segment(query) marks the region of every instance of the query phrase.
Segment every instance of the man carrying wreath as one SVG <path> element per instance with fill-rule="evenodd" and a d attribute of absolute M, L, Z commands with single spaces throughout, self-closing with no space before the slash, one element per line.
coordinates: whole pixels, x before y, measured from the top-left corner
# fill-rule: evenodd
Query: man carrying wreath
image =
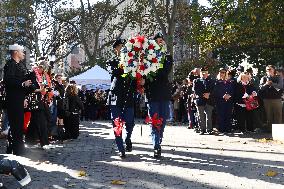
<path fill-rule="evenodd" d="M 146 99 L 148 102 L 148 113 L 151 120 L 152 127 L 151 133 L 152 137 L 152 141 L 154 149 L 154 158 L 161 158 L 161 144 L 164 130 L 169 111 L 169 104 L 171 97 L 171 86 L 168 77 L 172 68 L 173 63 L 173 59 L 171 55 L 165 55 L 165 59 L 161 63 L 163 68 L 158 69 L 153 79 L 146 79 L 145 83 Z M 154 36 L 154 39 L 158 45 L 162 46 L 165 42 L 162 34 L 160 32 Z"/>
<path fill-rule="evenodd" d="M 109 92 L 108 97 L 107 103 L 110 107 L 112 123 L 114 128 L 115 139 L 119 152 L 119 156 L 122 158 L 126 158 L 125 151 L 130 152 L 132 151 L 132 147 L 131 136 L 133 130 L 134 124 L 134 95 L 136 88 L 135 81 L 125 74 L 123 69 L 119 66 L 120 60 L 120 54 L 121 50 L 125 43 L 125 40 L 121 39 L 118 39 L 113 43 L 114 55 L 112 58 L 107 61 L 107 68 L 110 74 L 112 75 L 111 80 L 111 87 Z M 125 138 L 126 147 L 124 148 L 122 136 L 122 132 L 124 123 L 126 128 L 126 140 Z"/>

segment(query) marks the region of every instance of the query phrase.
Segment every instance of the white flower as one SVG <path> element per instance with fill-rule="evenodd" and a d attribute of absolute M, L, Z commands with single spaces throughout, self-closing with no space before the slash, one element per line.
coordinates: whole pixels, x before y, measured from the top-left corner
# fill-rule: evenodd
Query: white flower
<path fill-rule="evenodd" d="M 154 49 L 153 51 L 152 49 L 148 51 L 150 55 L 151 54 L 154 54 Z"/>
<path fill-rule="evenodd" d="M 135 41 L 134 46 L 140 48 L 140 43 L 137 41 Z"/>
<path fill-rule="evenodd" d="M 129 43 L 129 42 L 125 44 L 125 46 L 127 49 L 127 51 L 130 51 L 132 48 L 132 43 Z"/>
<path fill-rule="evenodd" d="M 142 45 L 143 49 L 148 49 L 149 45 L 148 42 L 143 43 L 143 47 Z"/>
<path fill-rule="evenodd" d="M 131 73 L 133 77 L 136 77 L 136 72 L 133 72 Z"/>

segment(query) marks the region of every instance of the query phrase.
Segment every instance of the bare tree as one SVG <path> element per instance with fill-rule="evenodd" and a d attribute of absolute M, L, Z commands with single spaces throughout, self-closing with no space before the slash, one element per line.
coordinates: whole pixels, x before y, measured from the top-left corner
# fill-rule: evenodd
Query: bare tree
<path fill-rule="evenodd" d="M 85 1 L 87 2 L 85 4 L 83 0 L 80 0 L 80 7 L 77 9 L 63 10 L 59 15 L 58 12 L 53 12 L 53 16 L 57 21 L 61 23 L 65 23 L 72 27 L 78 39 L 78 43 L 81 44 L 88 58 L 88 64 L 92 66 L 96 64 L 96 61 L 103 49 L 113 43 L 115 39 L 121 37 L 125 29 L 135 18 L 131 12 L 127 11 L 130 7 L 136 7 L 131 3 L 123 8 L 126 10 L 119 12 L 118 10 L 119 6 L 126 2 L 126 0 L 119 0 L 114 3 L 114 1 L 108 0 L 102 1 L 92 5 L 89 0 Z M 113 21 L 113 20 L 120 18 L 118 21 Z M 103 35 L 101 34 L 106 33 Z"/>
<path fill-rule="evenodd" d="M 174 38 L 174 34 L 176 26 L 176 22 L 177 6 L 177 1 L 179 0 L 148 0 L 153 13 L 156 19 L 157 23 L 158 23 L 163 34 L 167 45 L 168 52 L 172 55 L 173 55 Z"/>

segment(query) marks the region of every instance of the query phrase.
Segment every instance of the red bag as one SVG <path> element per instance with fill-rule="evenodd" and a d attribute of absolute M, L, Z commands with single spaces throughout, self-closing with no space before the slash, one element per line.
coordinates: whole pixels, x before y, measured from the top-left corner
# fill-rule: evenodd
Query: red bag
<path fill-rule="evenodd" d="M 257 97 L 250 96 L 244 99 L 244 100 L 246 107 L 247 110 L 250 111 L 258 108 L 259 107 L 259 103 Z"/>

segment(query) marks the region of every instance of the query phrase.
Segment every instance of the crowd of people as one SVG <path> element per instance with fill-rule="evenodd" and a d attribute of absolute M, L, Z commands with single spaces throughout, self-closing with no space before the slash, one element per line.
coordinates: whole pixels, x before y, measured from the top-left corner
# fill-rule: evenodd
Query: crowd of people
<path fill-rule="evenodd" d="M 214 134 L 212 129 L 216 127 L 216 131 L 221 133 L 236 132 L 271 132 L 272 124 L 278 124 L 283 123 L 283 70 L 277 69 L 269 64 L 266 68 L 266 74 L 259 79 L 253 72 L 252 68 L 245 69 L 241 66 L 235 69 L 220 68 L 218 74 L 214 78 L 214 74 L 210 75 L 207 67 L 196 68 L 190 72 L 187 78 L 183 80 L 182 84 L 176 82 L 173 87 L 169 121 L 189 124 L 188 129 L 194 129 L 201 134 Z"/>
<path fill-rule="evenodd" d="M 79 135 L 79 121 L 90 121 L 111 119 L 114 131 L 115 141 L 121 158 L 126 158 L 126 152 L 132 152 L 131 134 L 135 125 L 135 117 L 142 118 L 151 125 L 151 132 L 154 155 L 157 158 L 161 157 L 161 147 L 166 121 L 173 123 L 184 124 L 202 135 L 207 134 L 238 132 L 246 133 L 259 131 L 271 132 L 272 124 L 283 123 L 283 70 L 278 70 L 272 65 L 266 66 L 266 74 L 259 79 L 253 72 L 252 68 L 245 69 L 241 66 L 236 69 L 220 68 L 217 74 L 209 73 L 208 67 L 196 68 L 189 73 L 187 78 L 180 82 L 170 83 L 168 77 L 172 68 L 173 60 L 171 55 L 166 55 L 162 66 L 151 80 L 147 78 L 141 78 L 138 87 L 135 79 L 125 76 L 124 70 L 119 65 L 121 50 L 125 44 L 125 40 L 117 39 L 113 45 L 114 55 L 106 62 L 108 71 L 111 75 L 111 88 L 106 91 L 99 89 L 88 89 L 83 85 L 79 91 L 75 82 L 63 82 L 61 74 L 52 75 L 50 67 L 44 59 L 39 61 L 29 72 L 22 62 L 25 56 L 23 47 L 16 44 L 9 46 L 11 58 L 6 64 L 4 70 L 4 76 L 0 89 L 0 103 L 2 111 L 2 133 L 8 136 L 7 153 L 12 153 L 16 155 L 21 155 L 25 153 L 24 143 L 31 144 L 39 144 L 44 148 L 49 146 L 52 140 L 76 139 Z M 153 39 L 160 45 L 164 45 L 163 35 L 158 32 Z M 144 90 L 142 93 L 137 93 L 137 88 L 143 86 Z M 122 129 L 126 129 L 126 139 L 122 138 Z"/>
<path fill-rule="evenodd" d="M 1 83 L 1 90 L 2 128 L 2 134 L 8 135 L 7 153 L 12 153 L 16 155 L 22 155 L 26 153 L 25 143 L 30 145 L 39 144 L 44 148 L 49 148 L 51 140 L 58 140 L 62 141 L 68 139 L 76 139 L 79 135 L 79 125 L 80 111 L 84 109 L 83 104 L 78 94 L 77 85 L 73 82 L 67 83 L 63 83 L 61 74 L 52 75 L 50 67 L 44 59 L 40 60 L 31 70 L 27 70 L 26 65 L 21 61 L 25 59 L 24 49 L 21 45 L 9 45 L 11 59 L 5 64 L 4 71 L 4 77 Z"/>

